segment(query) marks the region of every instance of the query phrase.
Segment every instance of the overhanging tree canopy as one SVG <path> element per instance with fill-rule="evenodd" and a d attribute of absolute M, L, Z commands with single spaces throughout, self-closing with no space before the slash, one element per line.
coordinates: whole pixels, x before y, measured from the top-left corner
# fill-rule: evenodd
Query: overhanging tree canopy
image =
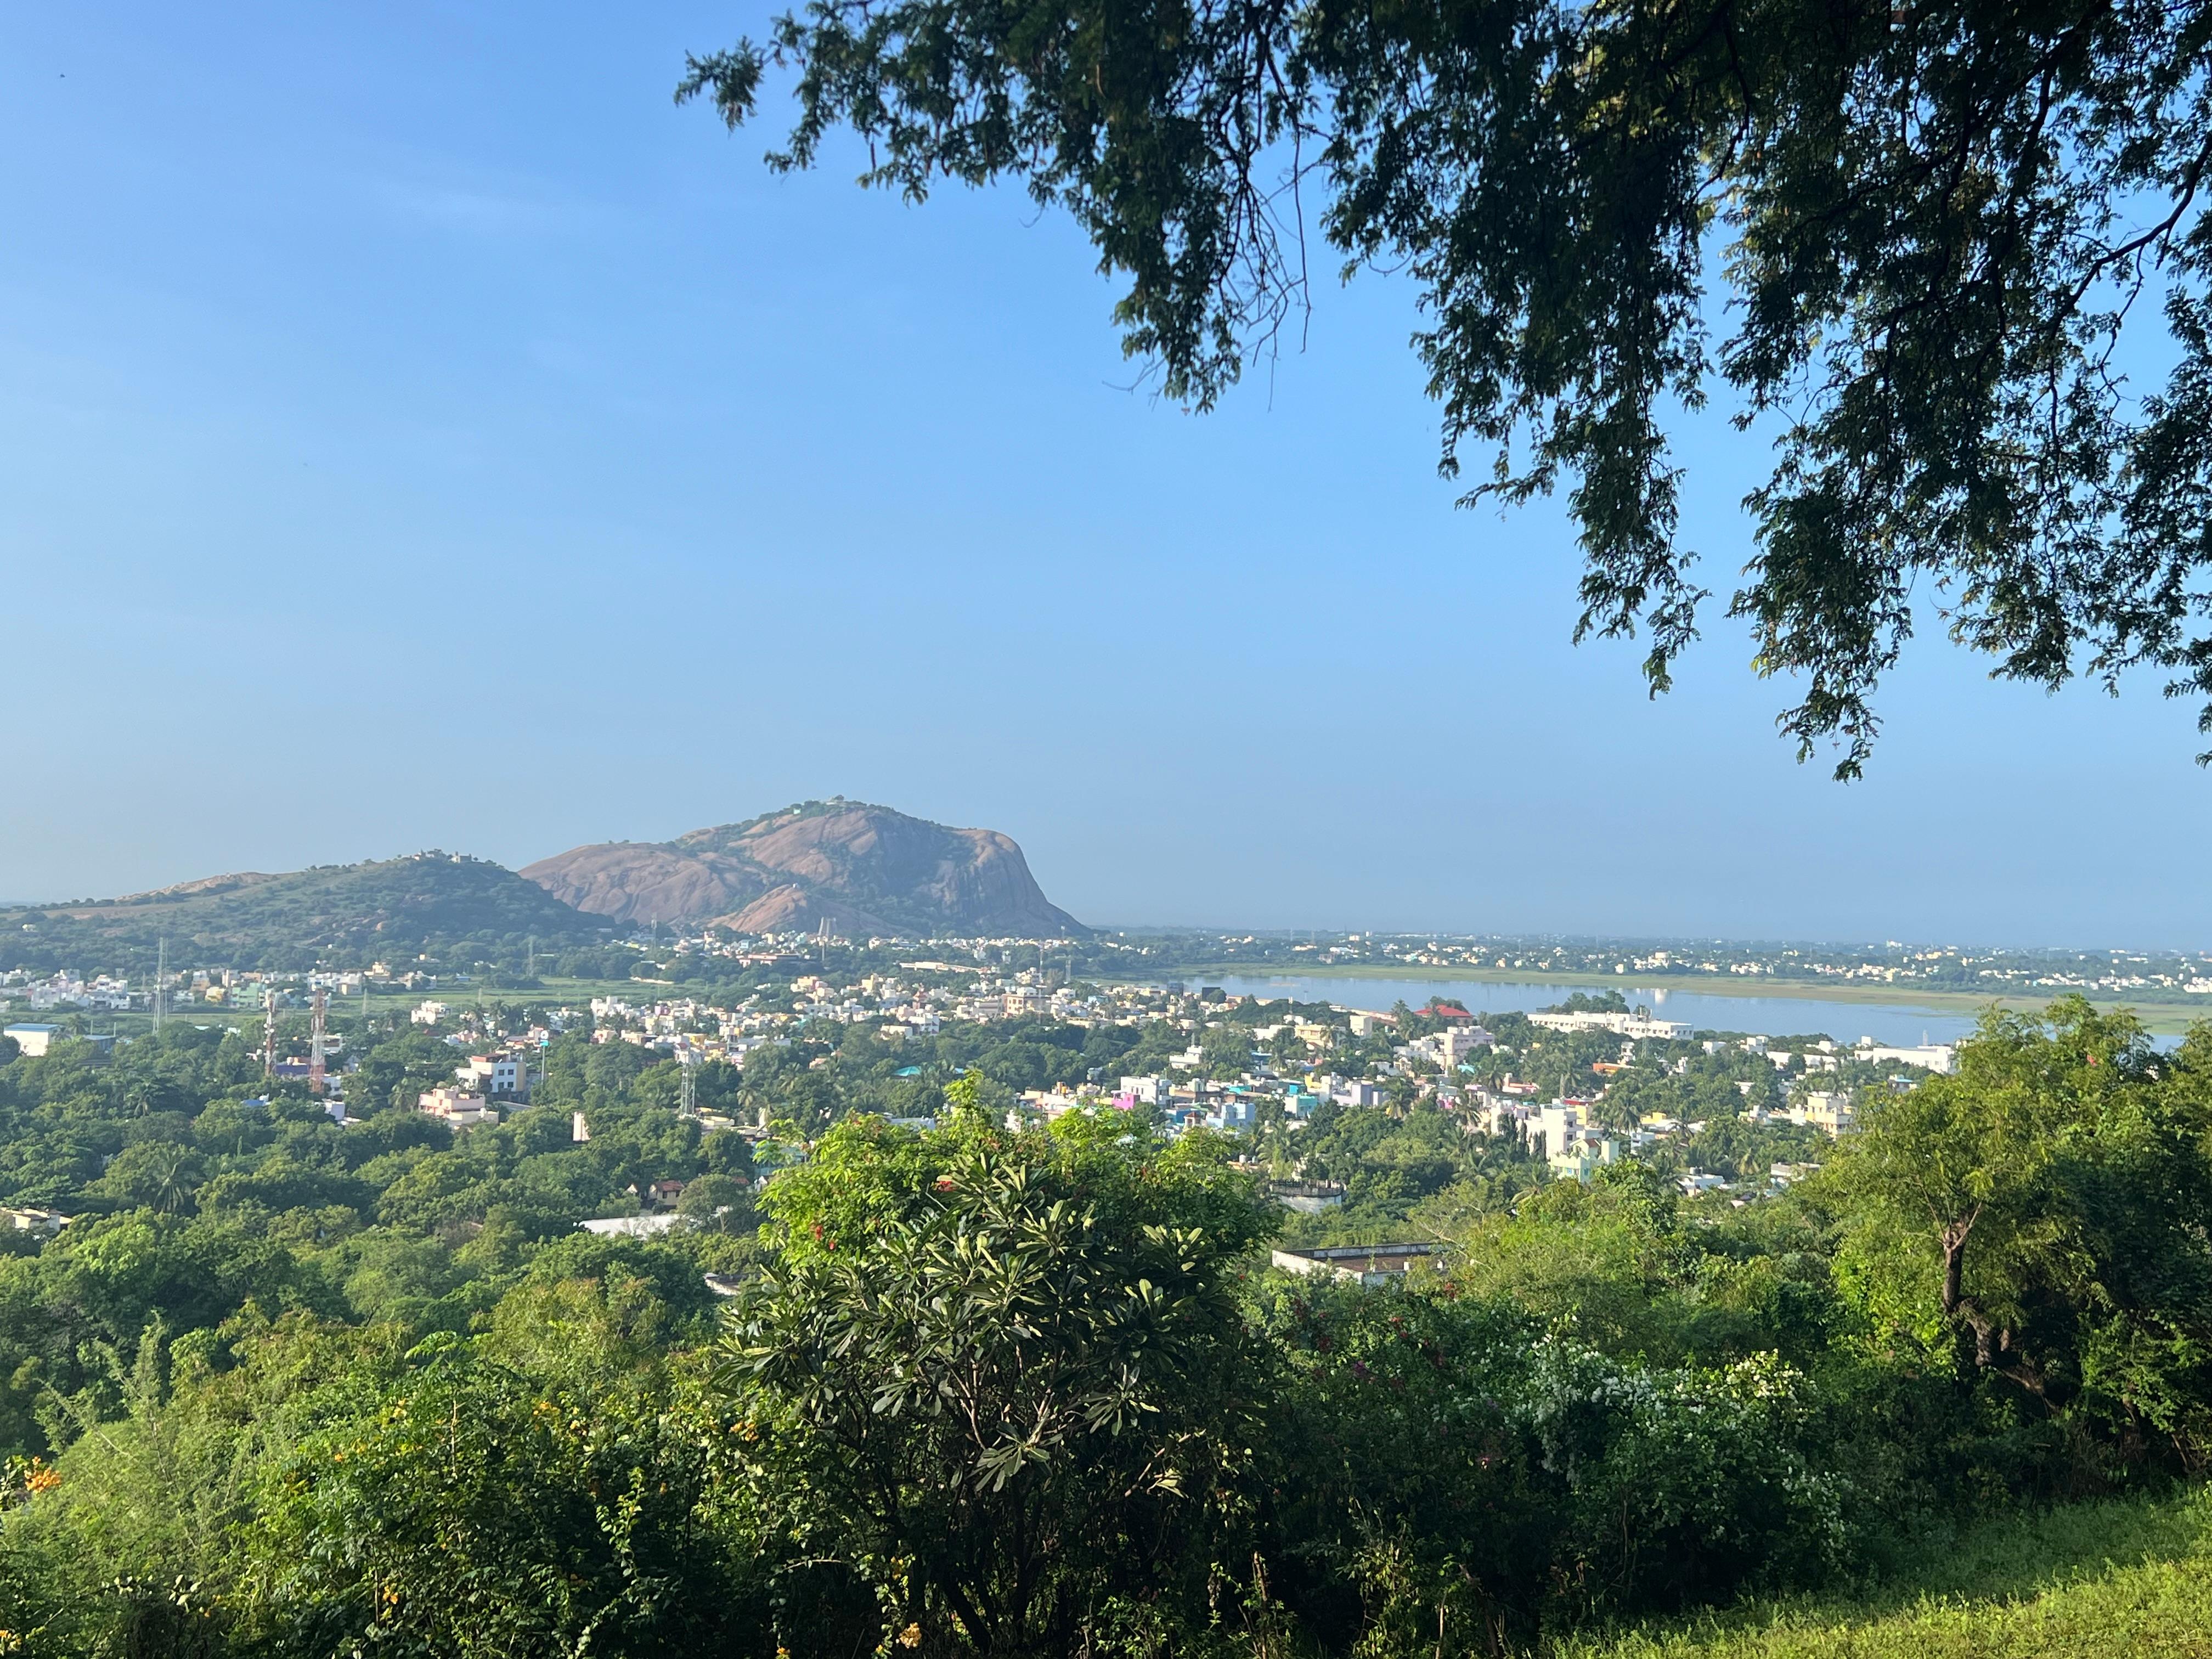
<path fill-rule="evenodd" d="M 1699 407 L 1718 379 L 1747 427 L 1777 434 L 1774 472 L 1747 500 L 1758 544 L 1729 611 L 1753 626 L 1759 672 L 1802 675 L 1805 696 L 1779 719 L 1802 755 L 1834 738 L 1843 778 L 1859 774 L 1879 726 L 1869 699 L 1912 629 L 1915 586 L 1929 580 L 1955 639 L 1996 658 L 1996 673 L 2049 685 L 2148 664 L 2212 708 L 2212 307 L 2204 288 L 2212 242 L 2198 204 L 2212 143 L 2206 6 L 2077 0 L 2000 8 L 1971 0 L 817 0 L 756 43 L 692 60 L 678 97 L 708 94 L 732 127 L 751 116 L 771 66 L 795 70 L 798 119 L 774 167 L 807 167 L 831 128 L 848 125 L 870 145 L 865 182 L 921 198 L 936 182 L 1020 179 L 1037 201 L 1073 212 L 1127 289 L 1115 309 L 1128 352 L 1156 362 L 1169 394 L 1206 408 L 1304 301 L 1308 220 L 1345 264 L 1403 268 L 1420 287 L 1425 321 L 1414 343 L 1443 410 L 1443 471 L 1454 477 L 1471 441 L 1491 463 L 1467 498 L 1522 501 L 1565 481 L 1587 559 L 1578 635 L 1649 634 L 1645 675 L 1662 691 L 1705 598 L 1676 532 L 1681 474 L 1663 429 L 1671 406 Z M 2114 355 L 2127 333 L 2130 356 L 2173 360 L 2161 387 L 2129 386 Z M 1729 301 L 1724 333 L 1712 327 L 1714 288 Z"/>

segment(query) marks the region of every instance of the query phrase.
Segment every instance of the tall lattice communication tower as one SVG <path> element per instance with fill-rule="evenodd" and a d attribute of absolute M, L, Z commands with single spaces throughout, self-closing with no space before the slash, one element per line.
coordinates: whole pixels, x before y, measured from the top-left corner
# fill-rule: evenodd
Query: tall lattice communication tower
<path fill-rule="evenodd" d="M 326 991 L 319 987 L 314 993 L 312 1006 L 311 1036 L 308 1082 L 312 1092 L 320 1097 L 325 1091 Z"/>

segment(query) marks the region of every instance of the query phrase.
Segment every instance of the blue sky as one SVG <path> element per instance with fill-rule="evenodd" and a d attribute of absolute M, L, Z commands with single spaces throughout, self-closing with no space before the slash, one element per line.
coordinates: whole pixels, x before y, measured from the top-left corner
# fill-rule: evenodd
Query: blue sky
<path fill-rule="evenodd" d="M 1435 420 L 1409 350 L 1410 292 L 1384 279 L 1322 292 L 1307 337 L 1204 418 L 1133 392 L 1086 245 L 1014 195 L 951 193 L 919 210 L 854 189 L 852 154 L 797 179 L 763 169 L 768 129 L 726 137 L 707 110 L 671 105 L 683 55 L 760 28 L 761 11 L 709 6 L 83 5 L 0 14 L 0 528 L 7 739 L 0 766 L 0 897 L 62 897 L 443 846 L 519 864 L 587 839 L 651 839 L 834 793 L 1014 834 L 1053 897 L 1093 921 L 2204 945 L 2212 932 L 2203 854 L 2212 817 L 2191 711 L 2143 680 L 2124 700 L 1990 684 L 1933 621 L 1881 700 L 1890 726 L 1865 782 L 1840 787 L 1774 735 L 1788 689 L 1751 678 L 1746 638 L 1715 608 L 1672 696 L 1645 701 L 1632 644 L 1569 645 L 1577 558 L 1559 510 L 1462 513 L 1434 472 Z M 1717 420 L 1685 425 L 1692 540 L 1723 594 L 1748 549 L 1737 502 L 1765 453 Z"/>

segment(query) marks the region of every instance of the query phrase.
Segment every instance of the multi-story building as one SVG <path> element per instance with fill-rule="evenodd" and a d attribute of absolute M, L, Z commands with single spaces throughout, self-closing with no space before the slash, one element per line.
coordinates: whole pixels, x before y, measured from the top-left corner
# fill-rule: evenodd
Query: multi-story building
<path fill-rule="evenodd" d="M 483 1096 L 466 1093 L 458 1088 L 443 1085 L 418 1096 L 418 1109 L 427 1115 L 440 1118 L 456 1127 L 472 1127 L 484 1123 L 496 1124 L 501 1119 L 497 1110 L 490 1107 Z"/>

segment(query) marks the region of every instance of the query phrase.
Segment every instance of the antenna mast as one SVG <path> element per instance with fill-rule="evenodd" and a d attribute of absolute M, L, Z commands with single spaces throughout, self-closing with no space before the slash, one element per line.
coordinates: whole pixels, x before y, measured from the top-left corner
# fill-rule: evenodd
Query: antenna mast
<path fill-rule="evenodd" d="M 696 1109 L 696 1086 L 693 1059 L 689 1047 L 678 1052 L 680 1073 L 680 1115 L 686 1118 L 693 1117 Z"/>
<path fill-rule="evenodd" d="M 325 989 L 319 988 L 315 990 L 313 1003 L 308 1083 L 312 1092 L 320 1097 L 325 1091 L 325 1052 L 326 994 Z"/>
<path fill-rule="evenodd" d="M 163 1026 L 167 1011 L 166 936 L 161 936 L 157 942 L 157 964 L 151 1002 L 154 1029 L 158 1032 Z"/>
<path fill-rule="evenodd" d="M 273 1079 L 274 1072 L 276 1024 L 276 995 L 274 986 L 264 988 L 264 1080 Z"/>

